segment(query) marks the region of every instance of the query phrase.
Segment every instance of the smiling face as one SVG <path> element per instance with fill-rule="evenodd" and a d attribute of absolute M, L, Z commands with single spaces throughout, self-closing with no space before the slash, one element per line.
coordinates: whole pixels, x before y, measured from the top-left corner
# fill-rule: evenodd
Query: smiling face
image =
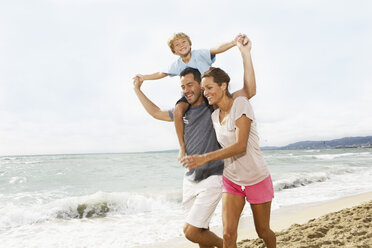
<path fill-rule="evenodd" d="M 204 96 L 208 99 L 208 102 L 210 105 L 217 104 L 221 101 L 224 95 L 225 95 L 226 83 L 222 83 L 222 85 L 220 86 L 215 82 L 214 81 L 213 77 L 209 76 L 210 77 L 203 77 L 201 81 L 201 88 L 203 91 Z"/>
<path fill-rule="evenodd" d="M 195 106 L 199 105 L 200 104 L 204 101 L 201 95 L 201 90 L 200 85 L 196 80 L 195 82 L 194 75 L 190 73 L 183 76 L 181 78 L 181 86 L 183 94 L 190 105 Z"/>
<path fill-rule="evenodd" d="M 188 39 L 186 38 L 180 38 L 173 41 L 172 45 L 174 53 L 175 54 L 181 56 L 185 56 L 189 54 L 191 50 L 191 45 Z"/>

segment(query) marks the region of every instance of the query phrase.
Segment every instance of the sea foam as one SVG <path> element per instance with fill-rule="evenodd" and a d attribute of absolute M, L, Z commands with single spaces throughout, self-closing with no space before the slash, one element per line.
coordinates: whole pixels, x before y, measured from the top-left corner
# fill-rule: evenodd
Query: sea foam
<path fill-rule="evenodd" d="M 16 205 L 10 202 L 3 205 L 0 211 L 0 230 L 31 224 L 38 223 L 55 219 L 62 219 L 67 220 L 71 219 L 96 218 L 118 215 L 124 216 L 161 210 L 166 211 L 179 206 L 179 199 L 175 197 L 175 192 L 169 196 L 165 195 L 155 196 L 147 195 L 143 195 L 135 193 L 114 193 L 98 192 L 91 195 L 76 197 L 69 197 L 52 201 L 48 203 L 41 204 L 37 204 Z"/>

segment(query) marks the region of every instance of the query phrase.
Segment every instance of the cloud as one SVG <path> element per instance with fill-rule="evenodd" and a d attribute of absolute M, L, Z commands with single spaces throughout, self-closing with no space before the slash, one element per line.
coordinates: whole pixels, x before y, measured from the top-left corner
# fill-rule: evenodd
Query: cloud
<path fill-rule="evenodd" d="M 282 145 L 301 140 L 337 138 L 345 136 L 370 135 L 372 123 L 369 107 L 372 103 L 369 95 L 372 91 L 370 65 L 372 34 L 370 27 L 372 23 L 370 11 L 372 4 L 366 1 L 280 1 L 257 2 L 237 1 L 227 7 L 224 1 L 203 2 L 145 1 L 56 0 L 52 1 L 4 1 L 0 3 L 0 110 L 0 155 L 13 154 L 70 153 L 93 152 L 126 152 L 177 148 L 173 125 L 155 120 L 145 112 L 133 92 L 131 78 L 137 73 L 150 73 L 165 69 L 176 58 L 167 47 L 167 39 L 173 32 L 180 31 L 188 33 L 192 39 L 194 48 L 209 48 L 232 39 L 238 32 L 247 32 L 253 42 L 252 54 L 257 80 L 257 94 L 252 100 L 257 119 L 262 145 Z M 144 92 L 163 109 L 171 108 L 180 95 L 179 79 L 175 77 L 144 83 Z M 231 90 L 236 90 L 241 87 L 243 70 L 240 53 L 234 48 L 218 56 L 215 65 L 227 71 L 231 77 Z"/>

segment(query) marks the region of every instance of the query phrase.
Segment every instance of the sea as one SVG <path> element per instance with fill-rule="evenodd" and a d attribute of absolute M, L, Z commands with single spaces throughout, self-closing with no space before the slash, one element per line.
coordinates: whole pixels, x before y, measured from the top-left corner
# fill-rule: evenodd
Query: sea
<path fill-rule="evenodd" d="M 0 247 L 55 247 L 77 248 L 84 247 L 158 247 L 157 244 L 183 237 L 182 182 L 185 169 L 177 162 L 177 152 L 154 152 L 148 153 L 98 154 L 19 156 L 0 156 Z M 345 149 L 300 150 L 265 150 L 263 154 L 272 176 L 275 192 L 275 197 L 272 204 L 272 211 L 300 204 L 311 204 L 355 195 L 372 191 L 372 148 L 349 148 Z M 221 226 L 221 204 L 219 204 L 211 222 L 211 228 Z M 251 212 L 248 203 L 243 211 L 242 218 L 250 216 Z"/>

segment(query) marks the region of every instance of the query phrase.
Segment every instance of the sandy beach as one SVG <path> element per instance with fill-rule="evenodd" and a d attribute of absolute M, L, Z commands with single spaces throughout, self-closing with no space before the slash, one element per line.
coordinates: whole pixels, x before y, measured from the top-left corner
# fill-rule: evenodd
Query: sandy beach
<path fill-rule="evenodd" d="M 320 203 L 298 205 L 289 207 L 284 207 L 278 210 L 272 212 L 271 226 L 277 237 L 277 247 L 290 248 L 347 247 L 359 247 L 363 248 L 372 247 L 372 192 Z M 265 247 L 261 239 L 258 239 L 257 235 L 254 230 L 253 219 L 249 218 L 239 223 L 238 244 L 239 248 Z M 186 248 L 197 247 L 197 245 L 189 242 L 183 237 L 161 244 L 156 244 L 156 247 L 169 247 Z M 222 229 L 211 229 L 220 236 L 222 236 Z"/>
<path fill-rule="evenodd" d="M 294 221 L 290 227 L 284 230 L 277 232 L 279 223 L 274 223 L 273 228 L 276 232 L 277 238 L 277 247 L 294 247 L 298 248 L 313 247 L 372 247 L 372 207 L 371 194 L 363 195 L 347 199 L 342 199 L 306 210 L 293 216 L 288 219 Z M 344 208 L 344 209 L 326 214 L 318 218 L 313 218 L 303 224 L 299 224 L 313 213 L 316 217 L 321 211 L 328 211 L 333 208 L 337 209 L 341 207 L 344 200 L 347 206 L 360 201 L 364 202 L 363 198 L 369 201 L 350 208 Z M 257 247 L 266 247 L 261 239 L 248 239 L 238 242 L 238 248 Z M 297 215 L 299 221 L 294 220 Z M 283 222 L 283 225 L 288 224 Z"/>
<path fill-rule="evenodd" d="M 291 225 L 288 229 L 277 233 L 277 247 L 360 247 L 372 247 L 372 233 L 371 229 L 372 213 L 372 201 L 352 208 L 344 209 L 340 211 L 325 215 L 317 219 L 313 219 L 302 225 L 296 224 Z M 254 239 L 252 240 L 244 240 L 239 243 L 238 247 L 242 248 L 251 247 L 265 247 L 261 239 Z"/>

